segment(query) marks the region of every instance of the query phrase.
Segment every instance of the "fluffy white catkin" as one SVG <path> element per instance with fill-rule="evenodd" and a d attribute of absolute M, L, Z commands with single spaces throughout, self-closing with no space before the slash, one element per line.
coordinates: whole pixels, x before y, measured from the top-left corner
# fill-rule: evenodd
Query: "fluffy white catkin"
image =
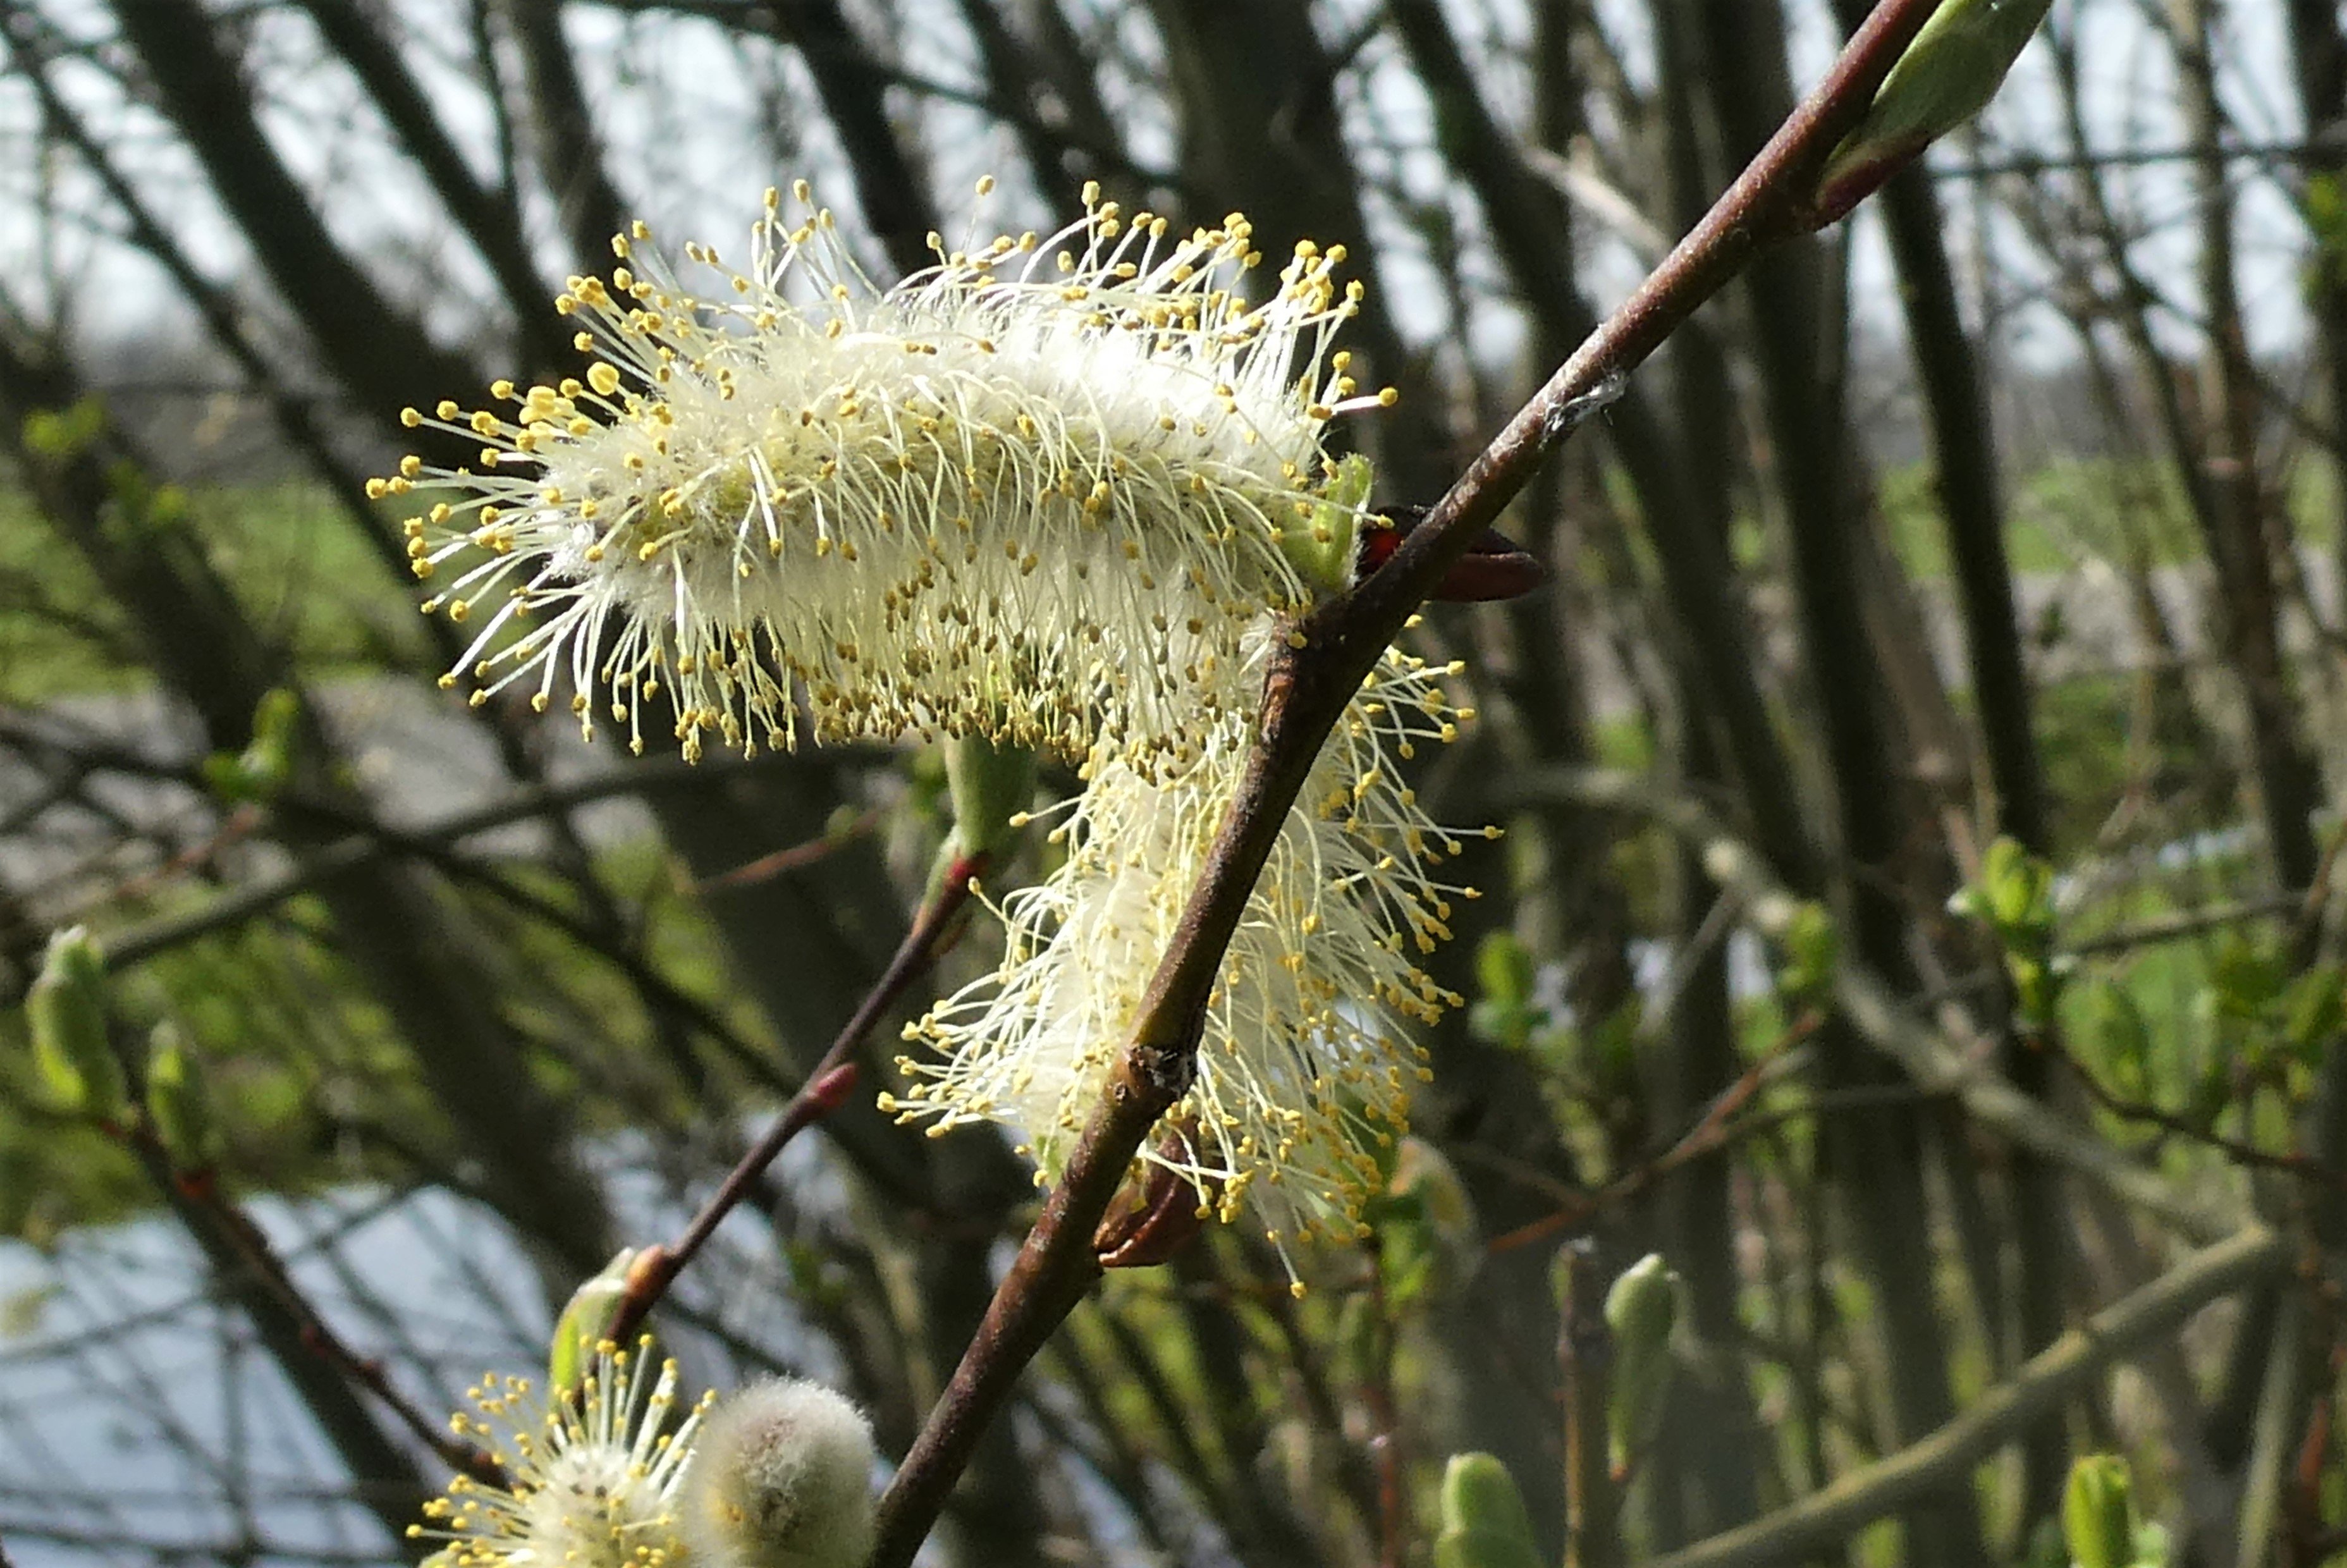
<path fill-rule="evenodd" d="M 872 1548 L 873 1512 L 870 1486 L 876 1454 L 868 1423 L 851 1403 L 826 1387 L 806 1380 L 778 1378 L 753 1383 L 722 1401 L 705 1422 L 683 1481 L 680 1501 L 682 1538 L 699 1568 L 861 1568 Z"/>
<path fill-rule="evenodd" d="M 1248 626 L 1329 586 L 1360 498 L 1329 504 L 1337 468 L 1320 446 L 1329 419 L 1391 398 L 1359 395 L 1331 334 L 1355 311 L 1358 287 L 1333 282 L 1342 251 L 1299 244 L 1269 299 L 1250 306 L 1242 288 L 1260 257 L 1243 217 L 1181 236 L 1087 190 L 1086 217 L 1055 235 L 999 236 L 882 292 L 865 279 L 802 183 L 794 221 L 772 192 L 746 274 L 687 244 L 717 297 L 695 296 L 637 234 L 620 238 L 611 278 L 573 277 L 557 307 L 584 323 L 579 347 L 601 355 L 581 381 L 491 391 L 508 409 L 407 411 L 407 424 L 479 441 L 478 467 L 432 467 L 412 456 L 374 493 L 441 497 L 405 524 L 413 569 L 435 591 L 425 606 L 478 630 L 448 684 L 529 682 L 542 708 L 566 674 L 584 728 L 607 712 L 640 750 L 650 713 L 668 713 L 688 757 L 710 737 L 744 752 L 793 740 L 797 682 L 823 739 L 971 733 L 1082 760 L 1101 741 L 1128 755 L 1180 757 Z"/>

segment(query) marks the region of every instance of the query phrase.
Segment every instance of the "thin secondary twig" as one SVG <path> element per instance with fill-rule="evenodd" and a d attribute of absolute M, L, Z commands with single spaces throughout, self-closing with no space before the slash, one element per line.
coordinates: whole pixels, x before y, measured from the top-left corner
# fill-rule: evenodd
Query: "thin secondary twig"
<path fill-rule="evenodd" d="M 266 1235 L 242 1208 L 220 1192 L 215 1171 L 183 1168 L 145 1122 L 107 1124 L 105 1130 L 128 1149 L 155 1179 L 209 1227 L 219 1245 L 246 1269 L 255 1283 L 295 1321 L 303 1347 L 378 1402 L 446 1464 L 487 1486 L 501 1488 L 507 1484 L 505 1470 L 490 1453 L 454 1435 L 392 1385 L 381 1361 L 355 1351 L 332 1327 L 296 1280 Z"/>
<path fill-rule="evenodd" d="M 1796 1558 L 1820 1547 L 1847 1540 L 1862 1528 L 1962 1477 L 2109 1364 L 2163 1340 L 2205 1306 L 2282 1271 L 2291 1258 L 2289 1241 L 2268 1226 L 2256 1225 L 2189 1255 L 2178 1266 L 2067 1332 L 2003 1382 L 1976 1395 L 1960 1416 L 1913 1443 L 1769 1515 L 1652 1562 L 1648 1568 L 1735 1568 Z"/>
<path fill-rule="evenodd" d="M 666 1291 L 794 1137 L 843 1103 L 854 1087 L 858 1071 L 850 1058 L 909 984 L 928 968 L 972 894 L 972 883 L 984 871 L 989 856 L 979 854 L 956 859 L 903 939 L 889 964 L 772 1127 L 745 1153 L 672 1245 L 650 1246 L 633 1261 L 625 1283 L 625 1294 L 602 1337 L 626 1344 Z"/>
<path fill-rule="evenodd" d="M 1944 179 L 1973 180 L 2017 175 L 2029 176 L 2057 172 L 2091 172 L 2103 169 L 2203 161 L 2212 157 L 2227 161 L 2247 160 L 2268 164 L 2294 164 L 2337 158 L 2342 149 L 2335 135 L 2307 139 L 2222 141 L 2213 144 L 2179 143 L 2153 147 L 2049 154 L 2003 151 L 1975 159 L 1932 163 L 1932 173 Z"/>
<path fill-rule="evenodd" d="M 1020 1372 L 1100 1273 L 1091 1241 L 1144 1138 L 1188 1088 L 1213 981 L 1256 880 L 1324 742 L 1365 676 L 1418 607 L 1527 481 L 1550 449 L 1606 399 L 1608 392 L 1765 246 L 1815 225 L 1809 205 L 1828 157 L 1861 118 L 1895 62 L 1937 6 L 1937 0 L 1881 0 L 1820 82 L 1691 234 L 1509 423 L 1379 570 L 1297 623 L 1267 677 L 1262 729 L 1235 797 L 1102 1097 L 951 1379 L 880 1501 L 872 1568 L 907 1568 L 987 1428 L 1010 1398 Z"/>
<path fill-rule="evenodd" d="M 817 863 L 853 842 L 876 831 L 884 815 L 876 807 L 863 812 L 847 824 L 693 883 L 692 891 L 697 895 L 755 885 Z"/>
<path fill-rule="evenodd" d="M 296 870 L 228 892 L 190 914 L 156 919 L 108 938 L 108 968 L 118 972 L 198 938 L 234 925 L 336 876 L 399 852 L 383 833 L 357 833 L 306 854 Z M 808 765 L 808 760 L 778 754 L 751 762 L 713 759 L 693 766 L 675 757 L 633 764 L 610 774 L 569 784 L 526 789 L 489 805 L 452 815 L 400 835 L 412 841 L 429 840 L 450 845 L 486 831 L 613 796 L 666 788 L 709 785 L 738 772 Z M 840 753 L 832 751 L 820 760 L 824 765 L 837 763 Z"/>
<path fill-rule="evenodd" d="M 2184 939 L 2215 929 L 2255 919 L 2302 914 L 2307 901 L 2304 892 L 2279 891 L 2207 909 L 2188 910 L 2138 921 L 2077 941 L 2059 950 L 2058 958 L 2084 958 Z"/>
<path fill-rule="evenodd" d="M 2148 1102 L 2129 1099 L 2108 1088 L 2086 1064 L 2055 1042 L 2040 1041 L 2037 1048 L 2048 1050 L 2068 1070 L 2095 1103 L 2119 1119 L 2141 1122 L 2205 1146 L 2242 1165 L 2271 1170 L 2302 1179 L 2347 1188 L 2347 1173 L 2325 1166 L 2303 1153 L 2264 1150 L 2247 1141 L 2228 1136 L 2188 1117 Z"/>
<path fill-rule="evenodd" d="M 1485 1250 L 1495 1255 L 1585 1228 L 1601 1214 L 1634 1201 L 1664 1177 L 1697 1159 L 1725 1149 L 1737 1140 L 1775 1122 L 1802 1116 L 1821 1116 L 1836 1110 L 1914 1102 L 1922 1093 L 1911 1085 L 1891 1085 L 1814 1093 L 1799 1107 L 1777 1116 L 1745 1118 L 1738 1115 L 1765 1088 L 1783 1076 L 1804 1055 L 1797 1046 L 1753 1065 L 1711 1101 L 1682 1135 L 1659 1153 L 1629 1168 L 1599 1189 L 1558 1191 L 1559 1209 L 1489 1241 Z M 1814 1012 L 1797 1021 L 1783 1045 L 1805 1040 L 1824 1020 Z"/>
<path fill-rule="evenodd" d="M 1616 1515 L 1619 1499 L 1611 1464 L 1612 1338 L 1604 1317 L 1594 1249 L 1585 1241 L 1566 1247 L 1563 1255 L 1564 1299 L 1561 1315 L 1558 1351 L 1564 1391 L 1563 1406 L 1566 1490 L 1567 1568 L 1611 1568 L 1621 1560 Z"/>

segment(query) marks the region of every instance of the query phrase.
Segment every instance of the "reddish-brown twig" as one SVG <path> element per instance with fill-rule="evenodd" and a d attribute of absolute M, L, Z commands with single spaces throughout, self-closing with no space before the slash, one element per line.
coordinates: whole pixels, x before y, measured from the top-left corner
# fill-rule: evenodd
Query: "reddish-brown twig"
<path fill-rule="evenodd" d="M 2273 1170 L 2299 1178 L 2347 1188 L 2347 1173 L 2323 1165 L 2302 1153 L 2272 1152 L 2218 1132 L 2192 1119 L 2145 1102 L 2133 1101 L 2110 1089 L 2082 1061 L 2056 1043 L 2040 1040 L 2033 1042 L 2068 1070 L 2096 1105 L 2120 1119 L 2143 1123 L 2210 1148 L 2242 1165 Z"/>
<path fill-rule="evenodd" d="M 846 845 L 873 832 L 884 815 L 876 808 L 862 813 L 845 825 L 694 883 L 692 892 L 702 894 L 756 884 L 817 863 Z"/>
<path fill-rule="evenodd" d="M 602 1336 L 622 1344 L 629 1342 L 660 1298 L 794 1136 L 841 1105 L 854 1088 L 858 1071 L 850 1056 L 913 980 L 929 967 L 971 895 L 973 883 L 985 868 L 989 856 L 977 855 L 956 859 L 905 937 L 886 970 L 774 1123 L 743 1157 L 672 1245 L 651 1245 L 635 1258 L 626 1278 L 624 1295 Z"/>
<path fill-rule="evenodd" d="M 505 1470 L 488 1452 L 455 1436 L 392 1385 L 380 1360 L 360 1354 L 336 1333 L 304 1292 L 258 1225 L 220 1191 L 216 1171 L 210 1168 L 182 1169 L 146 1122 L 104 1124 L 104 1130 L 126 1145 L 170 1195 L 245 1269 L 254 1283 L 294 1320 L 302 1346 L 377 1401 L 444 1463 L 487 1486 L 502 1488 L 507 1483 Z"/>
<path fill-rule="evenodd" d="M 1727 1146 L 1737 1135 L 1737 1114 L 1748 1105 L 1786 1061 L 1781 1051 L 1749 1069 L 1710 1102 L 1684 1134 L 1658 1154 L 1634 1166 L 1599 1190 L 1570 1194 L 1557 1211 L 1491 1240 L 1486 1249 L 1493 1254 L 1510 1251 L 1584 1226 L 1601 1214 L 1637 1197 L 1658 1180 L 1696 1159 Z M 1788 1050 L 1815 1031 L 1823 1020 L 1814 1012 L 1798 1020 L 1782 1043 Z"/>

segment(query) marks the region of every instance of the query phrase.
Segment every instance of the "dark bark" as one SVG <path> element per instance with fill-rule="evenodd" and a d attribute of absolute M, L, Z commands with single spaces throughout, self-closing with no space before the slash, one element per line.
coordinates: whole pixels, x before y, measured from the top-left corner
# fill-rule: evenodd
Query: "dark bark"
<path fill-rule="evenodd" d="M 1099 179 L 1114 190 L 1130 166 L 1114 122 L 1099 96 L 1086 59 L 1067 50 L 1064 36 L 1058 46 L 1023 36 L 996 0 L 960 0 L 959 13 L 977 43 L 992 97 L 1017 136 L 1038 188 L 1055 206 L 1089 179 Z M 1054 0 L 1040 0 L 1025 9 L 1047 38 L 1066 28 Z M 1131 191 L 1136 202 L 1144 193 Z"/>
<path fill-rule="evenodd" d="M 123 0 L 114 7 L 120 30 L 164 111 L 202 165 L 214 191 L 275 286 L 309 330 L 323 360 L 358 405 L 389 431 L 405 405 L 426 408 L 478 383 L 478 373 L 460 356 L 435 345 L 420 323 L 393 305 L 362 268 L 337 245 L 305 192 L 269 143 L 256 117 L 250 86 L 239 63 L 222 50 L 222 31 L 198 0 Z"/>
<path fill-rule="evenodd" d="M 1680 1396 L 1683 1472 L 1693 1494 L 1686 1508 L 1689 1535 L 1712 1535 L 1759 1514 L 1764 1446 L 1742 1356 L 1741 1286 L 1731 1165 L 1725 1160 L 1698 1161 L 1676 1180 L 1665 1211 L 1673 1243 L 1671 1260 L 1687 1282 L 1692 1327 L 1709 1355 L 1708 1373 Z M 1737 427 L 1733 386 L 1717 337 L 1699 317 L 1670 345 L 1672 405 L 1685 448 L 1689 521 L 1724 558 L 1733 518 Z M 1722 938 L 1687 978 L 1671 1020 L 1675 1094 L 1665 1112 L 1672 1125 L 1685 1124 L 1741 1073 L 1724 941 Z M 1665 5 L 1655 10 L 1666 186 L 1674 226 L 1684 230 L 1698 220 L 1716 180 L 1706 174 L 1704 105 L 1685 12 Z M 1678 763 L 1687 788 L 1702 793 L 1725 788 L 1729 769 L 1716 737 L 1712 690 L 1683 654 L 1671 660 L 1679 698 Z M 1711 936 L 1706 928 L 1719 891 L 1705 872 L 1696 848 L 1678 845 L 1673 890 L 1675 931 L 1681 953 Z"/>
<path fill-rule="evenodd" d="M 1725 533 L 1702 528 L 1685 477 L 1688 459 L 1640 387 L 1633 384 L 1609 411 L 1603 428 L 1629 475 L 1679 627 L 1687 638 L 1726 731 L 1760 845 L 1790 879 L 1806 886 L 1817 875 L 1790 770 L 1773 729 L 1732 581 Z M 1438 135 L 1475 190 L 1501 256 L 1541 329 L 1542 345 L 1576 343 L 1595 323 L 1595 315 L 1573 272 L 1561 198 L 1530 169 L 1485 106 L 1440 10 L 1428 0 L 1401 0 L 1389 13 L 1435 105 Z"/>
<path fill-rule="evenodd" d="M 1390 315 L 1359 201 L 1360 179 L 1337 123 L 1335 72 L 1304 0 L 1148 0 L 1166 45 L 1169 87 L 1180 115 L 1184 168 L 1202 220 L 1211 223 L 1235 209 L 1254 220 L 1266 271 L 1276 273 L 1300 238 L 1347 248 L 1350 273 L 1370 283 L 1349 335 L 1366 358 L 1365 387 L 1382 380 L 1399 388 L 1402 403 L 1373 433 L 1382 481 L 1394 497 L 1416 502 L 1438 495 L 1452 477 L 1448 437 L 1440 423 L 1441 399 L 1417 356 L 1409 353 Z"/>
<path fill-rule="evenodd" d="M 475 175 L 399 52 L 398 44 L 357 0 L 302 0 L 323 37 L 360 82 L 400 142 L 495 278 L 520 333 L 522 354 L 533 379 L 553 380 L 569 367 L 574 356 L 560 319 L 546 308 L 551 294 L 528 256 L 521 213 L 510 190 L 485 184 Z"/>
<path fill-rule="evenodd" d="M 802 1076 L 820 1057 L 903 936 L 904 917 L 877 848 L 867 840 L 854 844 L 789 876 L 765 879 L 709 894 L 706 905 L 741 985 L 757 999 L 780 1038 L 791 1073 Z M 1031 1192 L 1026 1173 L 999 1139 L 978 1129 L 937 1144 L 894 1127 L 867 1093 L 858 1093 L 822 1125 L 891 1214 L 905 1222 L 901 1237 L 872 1236 L 874 1249 L 907 1247 L 921 1311 L 913 1343 L 899 1348 L 932 1368 L 915 1383 L 932 1387 L 962 1351 L 992 1292 L 989 1254 L 1010 1210 Z M 841 797 L 836 786 L 794 775 L 736 776 L 692 799 L 657 804 L 663 835 L 698 879 L 716 877 L 775 847 L 813 838 Z M 991 1432 L 954 1513 L 959 1554 L 973 1564 L 1032 1563 L 1042 1535 L 1034 1475 L 1020 1460 L 1014 1429 L 1007 1422 Z M 887 1081 L 892 1034 L 884 1029 L 862 1054 L 868 1084 Z M 923 1411 L 902 1412 L 915 1425 Z"/>
<path fill-rule="evenodd" d="M 2312 816 L 2322 799 L 2321 779 L 2299 730 L 2295 702 L 2281 645 L 2275 554 L 2291 548 L 2287 518 L 2269 503 L 2261 483 L 2257 427 L 2260 398 L 2246 340 L 2236 271 L 2233 202 L 2219 141 L 2227 125 L 2217 94 L 2212 10 L 2207 0 L 2178 0 L 2176 30 L 2188 140 L 2208 149 L 2196 161 L 2201 251 L 2201 289 L 2209 333 L 2209 374 L 2215 406 L 2199 458 L 2212 505 L 2206 515 L 2208 545 L 2222 591 L 2230 656 L 2245 689 L 2270 849 L 2285 888 L 2311 886 L 2320 856 Z"/>
<path fill-rule="evenodd" d="M 321 887 L 347 958 L 413 1055 L 436 1101 L 482 1163 L 499 1208 L 538 1249 L 551 1283 L 594 1271 L 607 1259 L 612 1245 L 600 1192 L 569 1158 L 562 1119 L 532 1081 L 518 1039 L 500 1020 L 494 988 L 471 953 L 459 913 L 415 868 L 374 862 L 337 876 Z M 40 455 L 25 446 L 28 417 L 76 406 L 83 393 L 67 370 L 0 335 L 0 424 L 44 514 L 139 629 L 156 674 L 198 712 L 210 749 L 235 753 L 250 743 L 254 712 L 272 688 L 300 689 L 282 653 L 258 634 L 183 525 L 156 513 L 141 460 L 109 423 L 91 443 L 63 454 Z M 343 799 L 315 714 L 304 714 L 301 787 L 325 799 Z M 290 815 L 282 831 L 297 853 L 307 836 Z"/>
<path fill-rule="evenodd" d="M 2197 170 L 2202 248 L 2201 265 L 2212 333 L 2210 360 L 2228 426 L 2203 430 L 2187 405 L 2174 366 L 2150 329 L 2151 292 L 2128 253 L 2128 236 L 2098 180 L 2086 180 L 2078 187 L 2094 238 L 2118 288 L 2111 314 L 2131 346 L 2217 578 L 2226 657 L 2241 684 L 2269 847 L 2283 886 L 2309 886 L 2319 857 L 2311 819 L 2321 784 L 2299 733 L 2275 618 L 2276 594 L 2255 466 L 2252 378 L 2241 343 L 2223 160 L 2212 140 Z M 2212 137 L 2219 122 L 2207 47 L 2188 42 L 2180 58 L 2188 114 Z M 2075 37 L 2055 30 L 2051 52 L 2071 139 L 2086 149 Z"/>
<path fill-rule="evenodd" d="M 796 47 L 815 78 L 820 98 L 846 154 L 864 219 L 899 272 L 910 273 L 936 262 L 928 238 L 941 226 L 926 179 L 914 165 L 887 115 L 885 95 L 887 81 L 851 27 L 837 0 L 795 0 L 764 13 L 775 34 Z"/>
<path fill-rule="evenodd" d="M 563 7 L 559 0 L 512 0 L 501 13 L 520 48 L 535 131 L 535 149 L 541 176 L 555 200 L 562 229 L 582 270 L 601 271 L 612 264 L 610 241 L 625 230 L 630 215 L 608 172 L 584 89 L 561 25 Z"/>
<path fill-rule="evenodd" d="M 1910 346 L 1925 400 L 1945 538 L 1962 607 L 1974 708 L 1994 794 L 1997 829 L 2041 856 L 2053 852 L 2045 791 L 2033 726 L 2033 701 L 2004 540 L 1999 459 L 1981 369 L 1964 326 L 1942 231 L 1943 215 L 1928 173 L 1919 166 L 1895 178 L 1881 194 L 1881 209 L 1899 272 Z M 2051 1344 L 2065 1325 L 2063 1272 L 2068 1248 L 2062 1183 L 2040 1157 L 2016 1149 L 2008 1158 L 2007 1219 L 2016 1244 L 2018 1341 L 2007 1364 L 2018 1363 Z M 2061 1421 L 2048 1418 L 2026 1440 L 2023 1518 L 2038 1519 L 2055 1509 L 2067 1471 Z M 2001 1064 L 2016 1086 L 2042 1100 L 2052 1091 L 2051 1059 L 2041 1044 L 2023 1040 L 2006 1022 Z M 2003 1325 L 2003 1292 L 1985 1288 L 2000 1271 L 1984 1259 L 1971 1270 L 1988 1299 L 1983 1324 L 1993 1337 Z M 1947 1155 L 1953 1162 L 1970 1161 L 1961 1128 L 1949 1128 Z M 1845 26 L 1856 26 L 1867 8 L 1856 0 L 1838 0 Z"/>
<path fill-rule="evenodd" d="M 2285 0 L 2292 61 L 2308 140 L 2332 143 L 2334 156 L 2308 161 L 2305 176 L 2330 181 L 2335 200 L 2347 200 L 2347 148 L 2337 139 L 2347 133 L 2347 32 L 2342 32 L 2337 6 L 2329 0 Z M 2308 285 L 2308 304 L 2319 334 L 2322 370 L 2328 380 L 2331 458 L 2334 467 L 2347 473 L 2347 236 L 2318 230 L 2312 236 L 2315 247 Z M 2341 528 L 2338 581 L 2347 585 L 2347 528 Z M 2347 615 L 2347 605 L 2333 611 Z"/>
<path fill-rule="evenodd" d="M 422 1517 L 423 1505 L 436 1493 L 411 1453 L 397 1441 L 357 1389 L 330 1364 L 311 1339 L 307 1326 L 221 1228 L 220 1214 L 181 1194 L 177 1178 L 151 1151 L 140 1150 L 141 1163 L 182 1227 L 202 1254 L 220 1294 L 241 1313 L 350 1476 L 354 1499 L 384 1527 L 389 1556 L 417 1563 L 427 1558 L 435 1542 L 409 1539 L 406 1528 Z"/>
<path fill-rule="evenodd" d="M 1312 1568 L 1327 1561 L 1320 1543 L 1292 1502 L 1274 1487 L 1270 1467 L 1274 1438 L 1260 1401 L 1261 1380 L 1250 1371 L 1247 1331 L 1214 1265 L 1214 1248 L 1197 1245 L 1174 1263 L 1180 1279 L 1176 1299 L 1197 1368 L 1227 1481 L 1231 1515 L 1218 1522 L 1232 1536 L 1239 1557 L 1254 1568 Z M 1376 1502 L 1373 1483 L 1365 1500 L 1356 1495 L 1356 1505 Z"/>

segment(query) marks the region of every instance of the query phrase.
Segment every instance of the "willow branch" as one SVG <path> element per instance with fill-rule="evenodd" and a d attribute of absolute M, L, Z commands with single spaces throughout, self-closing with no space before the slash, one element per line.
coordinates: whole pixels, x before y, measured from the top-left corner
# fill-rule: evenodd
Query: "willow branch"
<path fill-rule="evenodd" d="M 395 1388 L 380 1359 L 360 1353 L 340 1336 L 297 1281 L 263 1231 L 242 1208 L 221 1191 L 217 1173 L 210 1168 L 182 1169 L 149 1124 L 136 1121 L 101 1127 L 133 1155 L 187 1224 L 200 1227 L 196 1239 L 218 1258 L 231 1259 L 244 1269 L 252 1286 L 289 1318 L 302 1348 L 348 1383 L 368 1394 L 444 1463 L 488 1487 L 508 1485 L 506 1470 L 495 1456 L 449 1431 Z"/>
<path fill-rule="evenodd" d="M 1252 890 L 1322 744 L 1364 676 L 1452 565 L 1528 481 L 1542 458 L 1675 329 L 1768 245 L 1811 226 L 1806 207 L 1828 156 L 1861 117 L 1897 58 L 1936 7 L 1937 0 L 1881 0 L 1821 81 L 1693 231 L 1505 426 L 1378 571 L 1299 621 L 1267 678 L 1263 723 L 1241 784 L 1103 1095 L 957 1369 L 881 1501 L 873 1568 L 907 1568 L 988 1426 L 1008 1400 L 1021 1371 L 1100 1273 L 1092 1239 L 1144 1137 L 1188 1088 L 1212 983 Z"/>

